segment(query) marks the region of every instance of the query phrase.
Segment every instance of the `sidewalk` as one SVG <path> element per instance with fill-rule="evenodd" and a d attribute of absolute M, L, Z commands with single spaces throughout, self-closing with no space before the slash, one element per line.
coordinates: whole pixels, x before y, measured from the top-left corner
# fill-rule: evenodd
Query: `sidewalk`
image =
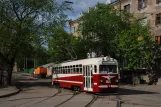
<path fill-rule="evenodd" d="M 15 86 L 11 86 L 4 88 L 0 88 L 0 98 L 8 97 L 19 93 L 21 90 L 16 88 Z"/>

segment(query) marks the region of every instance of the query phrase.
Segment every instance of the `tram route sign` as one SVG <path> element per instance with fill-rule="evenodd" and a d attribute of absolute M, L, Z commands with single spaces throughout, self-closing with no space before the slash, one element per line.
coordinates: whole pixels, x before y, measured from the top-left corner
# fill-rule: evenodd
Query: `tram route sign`
<path fill-rule="evenodd" d="M 109 61 L 111 62 L 107 61 L 102 61 L 102 64 L 109 65 L 113 65 L 117 63 L 113 61 L 114 62 Z"/>

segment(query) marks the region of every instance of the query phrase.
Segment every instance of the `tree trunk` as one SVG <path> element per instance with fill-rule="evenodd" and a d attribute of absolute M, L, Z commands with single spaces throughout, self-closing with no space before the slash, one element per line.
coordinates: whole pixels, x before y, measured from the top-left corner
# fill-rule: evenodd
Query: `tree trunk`
<path fill-rule="evenodd" d="M 12 79 L 12 70 L 10 68 L 8 71 L 8 79 L 7 77 L 8 81 L 8 85 L 12 85 L 11 81 Z"/>
<path fill-rule="evenodd" d="M 8 85 L 12 85 L 12 73 L 15 60 L 15 58 L 12 58 L 9 64 L 8 73 L 8 79 L 7 77 L 8 81 Z"/>

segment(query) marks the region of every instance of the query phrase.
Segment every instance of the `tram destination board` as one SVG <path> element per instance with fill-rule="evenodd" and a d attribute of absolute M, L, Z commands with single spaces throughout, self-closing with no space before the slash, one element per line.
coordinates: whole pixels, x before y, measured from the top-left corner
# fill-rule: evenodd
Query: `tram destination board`
<path fill-rule="evenodd" d="M 117 63 L 113 61 L 102 61 L 102 64 L 107 65 L 115 65 Z"/>

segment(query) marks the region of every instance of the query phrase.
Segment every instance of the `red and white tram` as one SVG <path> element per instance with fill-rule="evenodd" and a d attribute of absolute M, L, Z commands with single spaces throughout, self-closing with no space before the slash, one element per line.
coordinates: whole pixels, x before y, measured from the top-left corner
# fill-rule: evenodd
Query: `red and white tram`
<path fill-rule="evenodd" d="M 88 92 L 106 92 L 117 91 L 119 87 L 118 82 L 119 77 L 118 70 L 118 65 L 117 60 L 114 59 L 109 57 L 100 57 L 98 58 L 94 58 L 79 60 L 68 62 L 66 62 L 54 65 L 52 72 L 52 85 L 57 85 L 61 87 L 69 88 L 73 88 L 75 90 L 80 90 Z"/>

